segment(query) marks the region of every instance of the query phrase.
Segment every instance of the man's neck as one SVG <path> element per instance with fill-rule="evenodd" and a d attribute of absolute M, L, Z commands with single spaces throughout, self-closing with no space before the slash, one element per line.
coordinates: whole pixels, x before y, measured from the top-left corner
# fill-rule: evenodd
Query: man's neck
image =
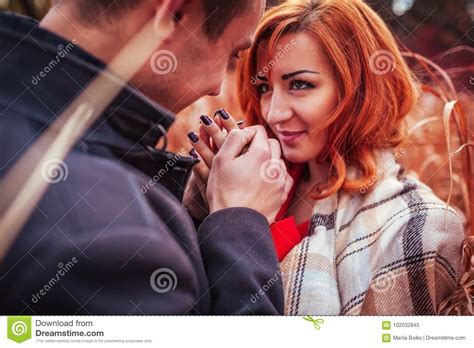
<path fill-rule="evenodd" d="M 124 30 L 123 26 L 131 27 L 135 23 L 139 23 L 138 14 L 132 11 L 127 17 L 127 21 L 119 26 L 108 25 L 99 23 L 101 14 L 98 14 L 97 20 L 87 25 L 77 20 L 73 14 L 76 10 L 71 7 L 75 5 L 67 5 L 61 6 L 57 5 L 51 10 L 40 23 L 40 27 L 50 31 L 70 41 L 76 42 L 79 46 L 105 63 L 109 63 L 132 37 L 125 37 L 123 33 L 135 31 L 131 30 Z M 140 30 L 140 25 L 137 25 L 136 33 Z"/>

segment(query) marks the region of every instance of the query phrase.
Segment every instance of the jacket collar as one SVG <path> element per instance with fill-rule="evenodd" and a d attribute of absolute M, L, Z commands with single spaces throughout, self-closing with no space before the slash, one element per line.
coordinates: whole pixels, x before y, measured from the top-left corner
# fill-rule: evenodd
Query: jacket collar
<path fill-rule="evenodd" d="M 26 116 L 34 119 L 44 125 L 50 123 L 84 88 L 95 76 L 104 70 L 105 64 L 75 44 L 39 27 L 38 22 L 28 18 L 8 13 L 0 13 L 0 74 L 3 78 L 0 84 L 0 115 L 11 109 L 19 112 L 24 111 Z M 145 96 L 128 83 L 84 137 L 82 144 L 102 143 L 116 147 L 129 148 L 137 146 L 141 148 L 154 147 L 160 137 L 164 135 L 174 121 L 174 115 Z"/>

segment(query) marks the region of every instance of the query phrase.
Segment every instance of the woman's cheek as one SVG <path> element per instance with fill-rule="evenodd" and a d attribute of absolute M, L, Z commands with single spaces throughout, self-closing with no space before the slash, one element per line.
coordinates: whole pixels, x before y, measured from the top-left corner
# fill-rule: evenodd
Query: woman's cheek
<path fill-rule="evenodd" d="M 313 133 L 308 136 L 306 140 L 306 144 L 302 147 L 305 151 L 304 157 L 309 161 L 315 158 L 320 154 L 324 147 L 325 142 L 326 144 L 326 139 L 325 132 L 324 132 L 317 134 L 318 133 Z"/>
<path fill-rule="evenodd" d="M 299 107 L 299 114 L 301 118 L 306 125 L 308 129 L 313 131 L 317 130 L 321 125 L 330 115 L 338 100 L 334 100 L 331 95 L 326 94 L 322 93 L 314 93 L 311 98 L 307 98 L 304 102 L 301 100 Z"/>
<path fill-rule="evenodd" d="M 260 111 L 263 119 L 267 124 L 268 117 L 267 117 L 269 109 L 268 107 L 268 103 L 263 100 L 261 100 L 260 105 Z"/>

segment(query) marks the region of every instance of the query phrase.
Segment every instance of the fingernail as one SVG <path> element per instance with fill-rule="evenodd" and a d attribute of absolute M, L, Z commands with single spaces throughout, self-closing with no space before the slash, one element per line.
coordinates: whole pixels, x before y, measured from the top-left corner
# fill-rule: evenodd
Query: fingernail
<path fill-rule="evenodd" d="M 212 124 L 212 120 L 206 115 L 202 115 L 200 118 L 203 123 L 207 126 L 210 126 Z"/>
<path fill-rule="evenodd" d="M 199 142 L 199 138 L 197 134 L 196 133 L 192 131 L 193 132 L 188 133 L 187 135 L 190 140 L 194 143 L 195 143 Z"/>
<path fill-rule="evenodd" d="M 239 127 L 245 124 L 247 122 L 244 120 L 237 122 L 237 126 L 239 126 Z"/>
<path fill-rule="evenodd" d="M 216 115 L 218 114 L 222 119 L 227 120 L 231 117 L 230 116 L 224 109 L 220 109 L 216 111 L 215 114 Z"/>
<path fill-rule="evenodd" d="M 198 156 L 194 148 L 193 148 L 189 151 L 189 155 L 194 158 L 197 159 L 198 159 Z"/>

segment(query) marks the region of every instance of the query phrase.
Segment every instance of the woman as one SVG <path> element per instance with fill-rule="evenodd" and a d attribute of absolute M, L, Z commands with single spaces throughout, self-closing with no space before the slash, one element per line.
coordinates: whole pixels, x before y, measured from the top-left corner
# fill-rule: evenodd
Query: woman
<path fill-rule="evenodd" d="M 459 216 L 422 183 L 405 176 L 397 160 L 408 155 L 402 146 L 404 141 L 403 120 L 416 103 L 418 91 L 417 84 L 403 59 L 393 36 L 378 15 L 361 0 L 326 0 L 284 4 L 269 11 L 264 17 L 257 31 L 255 42 L 241 64 L 240 100 L 250 125 L 263 125 L 271 135 L 279 140 L 286 163 L 295 181 L 294 187 L 271 227 L 283 274 L 286 313 L 290 315 L 318 314 L 323 315 L 398 315 L 435 314 L 440 302 L 451 293 L 461 273 L 460 246 L 465 234 Z M 206 134 L 216 134 L 213 123 L 205 122 L 199 132 L 207 140 Z M 203 184 L 206 179 L 206 168 L 202 166 L 195 171 Z M 202 143 L 197 150 L 202 158 L 209 156 L 203 149 Z"/>

